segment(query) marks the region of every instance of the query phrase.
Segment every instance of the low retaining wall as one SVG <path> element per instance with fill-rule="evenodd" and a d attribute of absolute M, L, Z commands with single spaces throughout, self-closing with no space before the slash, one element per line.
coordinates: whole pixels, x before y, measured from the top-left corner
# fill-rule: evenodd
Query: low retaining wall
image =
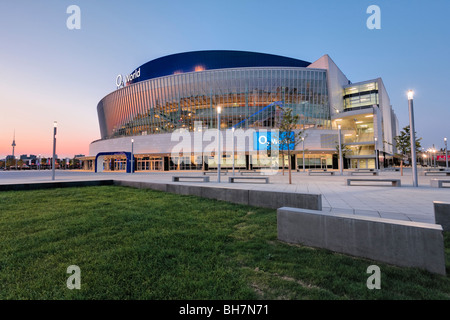
<path fill-rule="evenodd" d="M 443 230 L 446 231 L 450 231 L 450 203 L 443 202 L 437 201 L 433 201 L 435 219 L 435 223 L 442 226 Z"/>
<path fill-rule="evenodd" d="M 343 214 L 335 214 L 319 211 L 284 207 L 277 210 L 277 217 L 278 239 L 285 242 L 326 249 L 354 256 L 366 258 L 404 267 L 415 267 L 424 269 L 434 273 L 445 275 L 445 259 L 442 229 L 440 225 L 413 222 Z"/>
<path fill-rule="evenodd" d="M 37 183 L 13 184 L 0 185 L 0 191 L 15 191 L 32 190 L 53 188 L 115 185 L 132 187 L 142 189 L 149 189 L 185 195 L 192 195 L 212 199 L 221 200 L 233 203 L 276 209 L 285 206 L 318 210 L 322 210 L 322 196 L 319 194 L 307 194 L 283 192 L 250 190 L 233 188 L 217 187 L 210 187 L 193 185 L 176 183 L 160 183 L 133 181 L 113 180 L 93 180 L 91 181 L 57 181 Z"/>
<path fill-rule="evenodd" d="M 181 184 L 158 183 L 114 180 L 114 184 L 116 185 L 150 189 L 163 191 L 177 194 L 190 195 L 213 199 L 226 201 L 239 204 L 276 209 L 285 206 L 318 210 L 322 210 L 322 196 L 319 194 L 307 194 L 283 192 L 251 190 L 220 187 L 211 187 Z"/>
<path fill-rule="evenodd" d="M 90 181 L 58 181 L 35 183 L 13 184 L 8 184 L 0 185 L 0 191 L 18 191 L 33 190 L 54 188 L 75 187 L 95 186 L 108 185 L 113 185 L 115 181 L 111 180 L 94 180 Z"/>

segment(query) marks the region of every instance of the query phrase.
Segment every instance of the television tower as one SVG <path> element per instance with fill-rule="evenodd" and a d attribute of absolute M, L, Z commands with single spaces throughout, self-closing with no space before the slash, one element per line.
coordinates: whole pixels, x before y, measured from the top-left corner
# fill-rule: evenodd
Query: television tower
<path fill-rule="evenodd" d="M 17 163 L 15 157 L 15 145 L 16 147 L 15 138 L 15 131 L 14 129 L 13 141 L 11 147 L 12 145 L 12 156 L 14 161 L 14 165 L 17 169 L 16 165 L 17 167 Z"/>
<path fill-rule="evenodd" d="M 16 143 L 15 142 L 15 131 L 14 129 L 14 133 L 12 145 L 13 149 L 12 147 L 12 156 L 14 157 Z"/>

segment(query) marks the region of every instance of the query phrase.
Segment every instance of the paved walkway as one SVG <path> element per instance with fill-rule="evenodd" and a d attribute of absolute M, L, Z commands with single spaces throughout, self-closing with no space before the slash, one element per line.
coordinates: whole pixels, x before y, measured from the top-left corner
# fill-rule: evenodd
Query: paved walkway
<path fill-rule="evenodd" d="M 270 184 L 254 183 L 228 183 L 228 177 L 231 173 L 221 176 L 220 187 L 283 191 L 305 193 L 322 194 L 322 200 L 323 210 L 350 213 L 387 218 L 430 223 L 434 223 L 434 216 L 433 201 L 439 201 L 450 202 L 450 188 L 430 188 L 430 180 L 437 178 L 450 180 L 450 177 L 423 176 L 419 170 L 419 187 L 412 187 L 411 171 L 406 169 L 402 177 L 400 172 L 391 171 L 381 172 L 380 176 L 350 176 L 345 171 L 343 176 L 313 175 L 309 176 L 303 172 L 292 172 L 292 184 L 288 184 L 288 176 L 287 171 L 284 176 L 280 173 L 270 176 Z M 133 174 L 119 173 L 98 173 L 78 171 L 63 171 L 56 171 L 56 181 L 72 181 L 110 179 L 168 183 L 172 183 L 172 175 L 200 175 L 200 172 L 185 171 L 181 172 L 142 173 L 138 172 Z M 40 182 L 51 182 L 51 171 L 28 171 L 6 172 L 0 171 L 0 184 L 10 184 Z M 402 186 L 398 188 L 394 187 L 374 186 L 346 186 L 346 178 L 357 178 L 364 177 L 378 179 L 387 178 L 401 179 Z M 211 182 L 207 183 L 195 182 L 179 182 L 177 183 L 208 186 L 218 186 L 217 174 L 208 174 Z"/>

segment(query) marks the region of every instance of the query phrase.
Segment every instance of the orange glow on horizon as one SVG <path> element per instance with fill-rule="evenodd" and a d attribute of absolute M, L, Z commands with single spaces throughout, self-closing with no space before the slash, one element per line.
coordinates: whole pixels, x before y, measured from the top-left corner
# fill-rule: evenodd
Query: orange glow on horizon
<path fill-rule="evenodd" d="M 16 133 L 16 145 L 14 154 L 17 158 L 23 155 L 40 155 L 43 157 L 51 157 L 53 150 L 53 139 L 50 134 L 46 142 L 38 137 L 28 136 L 26 137 Z M 56 153 L 59 158 L 72 158 L 76 155 L 80 154 L 89 155 L 89 146 L 93 139 L 85 137 L 70 137 L 64 136 L 58 137 L 57 134 L 56 147 Z M 0 140 L 0 159 L 4 159 L 8 155 L 12 155 L 12 136 L 8 141 L 8 137 L 3 136 Z"/>

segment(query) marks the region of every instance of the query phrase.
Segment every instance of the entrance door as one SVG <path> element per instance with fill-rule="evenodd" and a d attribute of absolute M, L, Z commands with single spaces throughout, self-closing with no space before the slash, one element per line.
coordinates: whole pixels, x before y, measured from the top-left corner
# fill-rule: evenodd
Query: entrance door
<path fill-rule="evenodd" d="M 358 168 L 364 169 L 362 168 L 368 168 L 368 166 L 367 159 L 359 159 L 359 164 Z"/>

